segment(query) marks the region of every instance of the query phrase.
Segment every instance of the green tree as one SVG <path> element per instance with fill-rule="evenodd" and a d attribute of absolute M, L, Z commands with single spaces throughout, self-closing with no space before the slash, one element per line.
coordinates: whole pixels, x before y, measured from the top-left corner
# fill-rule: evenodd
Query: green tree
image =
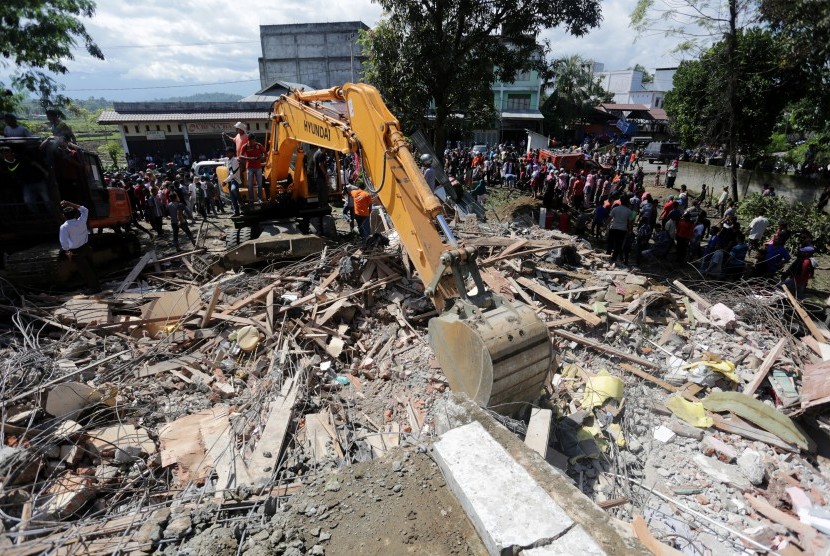
<path fill-rule="evenodd" d="M 721 104 L 726 121 L 726 140 L 728 154 L 731 164 L 731 185 L 733 199 L 738 200 L 737 162 L 738 148 L 736 129 L 737 92 L 743 77 L 737 70 L 737 46 L 736 39 L 738 30 L 748 28 L 757 17 L 757 0 L 638 0 L 630 19 L 638 36 L 648 33 L 683 38 L 674 51 L 702 54 L 714 41 L 723 40 L 724 46 L 723 55 L 715 61 L 724 66 L 722 89 L 726 102 Z"/>
<path fill-rule="evenodd" d="M 68 71 L 64 61 L 74 59 L 72 50 L 81 40 L 86 51 L 95 58 L 103 59 L 103 54 L 87 31 L 80 18 L 93 16 L 96 4 L 91 0 L 4 0 L 0 5 L 0 53 L 4 57 L 0 63 L 4 69 L 12 66 L 9 84 L 0 80 L 0 90 L 7 90 L 9 86 L 17 90 L 34 93 L 46 103 L 62 104 L 67 100 L 56 92 L 61 88 L 52 75 L 63 75 Z M 0 98 L 0 110 L 9 110 L 17 106 L 12 96 L 3 94 Z"/>
<path fill-rule="evenodd" d="M 762 19 L 775 33 L 783 53 L 781 64 L 785 68 L 802 73 L 803 79 L 799 88 L 801 98 L 788 107 L 786 128 L 790 131 L 821 131 L 830 132 L 830 8 L 814 0 L 760 0 L 760 14 Z"/>
<path fill-rule="evenodd" d="M 728 96 L 723 93 L 723 85 L 728 80 L 727 41 L 718 42 L 697 60 L 681 62 L 674 78 L 674 88 L 666 94 L 665 107 L 673 127 L 685 145 L 694 145 L 702 143 L 721 144 L 728 142 L 731 130 L 737 153 L 753 156 L 767 147 L 778 116 L 796 87 L 797 77 L 782 70 L 778 64 L 780 44 L 768 30 L 750 29 L 736 33 L 736 54 L 733 68 L 741 77 L 735 92 L 737 101 L 733 107 Z M 732 114 L 735 120 L 731 121 L 726 114 Z"/>
<path fill-rule="evenodd" d="M 633 70 L 642 72 L 642 84 L 648 84 L 653 83 L 654 79 L 654 75 L 647 71 L 647 69 L 642 65 L 638 63 L 632 68 L 628 68 Z"/>
<path fill-rule="evenodd" d="M 612 94 L 601 88 L 598 79 L 594 79 L 591 69 L 593 62 L 576 55 L 555 59 L 550 63 L 546 76 L 552 87 L 551 93 L 544 101 L 541 110 L 545 118 L 546 133 L 559 136 L 571 134 L 574 127 L 593 111 L 594 107 L 603 102 L 610 102 L 613 98 Z"/>
<path fill-rule="evenodd" d="M 379 79 L 376 83 L 384 97 L 399 103 L 413 98 L 416 112 L 412 119 L 425 118 L 426 108 L 431 101 L 434 105 L 434 142 L 437 152 L 443 151 L 448 123 L 454 114 L 461 113 L 474 120 L 491 119 L 494 110 L 490 88 L 495 81 L 512 82 L 517 72 L 530 69 L 541 60 L 536 38 L 541 30 L 562 25 L 573 35 L 581 36 L 602 21 L 599 0 L 376 0 L 388 13 L 383 33 L 367 34 L 368 42 L 383 41 L 377 48 L 368 44 L 367 74 Z M 403 80 L 394 80 L 385 72 L 396 63 L 400 63 L 397 74 Z"/>

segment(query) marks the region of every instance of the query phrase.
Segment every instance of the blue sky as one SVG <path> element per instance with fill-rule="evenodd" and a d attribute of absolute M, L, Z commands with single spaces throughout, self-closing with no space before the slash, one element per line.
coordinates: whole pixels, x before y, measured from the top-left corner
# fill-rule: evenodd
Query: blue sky
<path fill-rule="evenodd" d="M 85 21 L 88 30 L 102 49 L 107 60 L 102 61 L 91 58 L 81 49 L 76 50 L 76 59 L 68 63 L 70 73 L 59 78 L 68 96 L 76 98 L 99 97 L 129 101 L 181 96 L 205 92 L 226 92 L 246 95 L 259 89 L 257 58 L 261 55 L 259 25 L 360 20 L 372 27 L 382 15 L 380 7 L 369 0 L 317 0 L 313 2 L 290 0 L 247 0 L 242 3 L 214 0 L 98 0 L 96 16 Z M 606 70 L 623 69 L 639 63 L 650 69 L 677 65 L 678 61 L 670 52 L 674 42 L 662 37 L 636 38 L 629 26 L 629 14 L 637 0 L 604 0 L 602 6 L 604 19 L 601 27 L 580 38 L 574 38 L 559 30 L 548 30 L 541 36 L 551 40 L 556 57 L 575 54 L 604 63 Z"/>

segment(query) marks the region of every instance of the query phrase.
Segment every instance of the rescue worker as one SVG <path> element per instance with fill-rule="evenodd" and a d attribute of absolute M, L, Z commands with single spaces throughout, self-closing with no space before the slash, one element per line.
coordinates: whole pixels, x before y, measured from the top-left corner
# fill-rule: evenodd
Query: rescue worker
<path fill-rule="evenodd" d="M 89 233 L 87 225 L 88 217 L 88 208 L 65 200 L 60 204 L 65 220 L 59 230 L 59 240 L 63 251 L 81 275 L 85 282 L 88 289 L 86 293 L 95 293 L 101 290 L 92 262 L 92 255 L 91 248 L 88 243 L 89 239 Z"/>
<path fill-rule="evenodd" d="M 264 147 L 257 142 L 254 135 L 249 134 L 247 143 L 242 149 L 242 155 L 238 158 L 244 162 L 247 170 L 247 176 L 248 198 L 249 202 L 260 201 L 264 200 L 263 194 L 264 190 L 263 177 L 263 169 L 264 159 L 266 152 Z"/>
<path fill-rule="evenodd" d="M 366 190 L 366 183 L 362 180 L 358 180 L 357 185 L 357 189 L 349 192 L 354 201 L 354 213 L 363 246 L 365 246 L 370 236 L 370 218 L 372 207 L 372 200 L 371 196 Z"/>
<path fill-rule="evenodd" d="M 223 183 L 227 183 L 233 211 L 233 216 L 240 216 L 240 206 L 239 201 L 240 199 L 239 186 L 241 182 L 240 175 L 240 165 L 238 160 L 232 147 L 226 149 L 227 160 L 225 165 L 228 170 L 228 176 L 224 179 Z"/>

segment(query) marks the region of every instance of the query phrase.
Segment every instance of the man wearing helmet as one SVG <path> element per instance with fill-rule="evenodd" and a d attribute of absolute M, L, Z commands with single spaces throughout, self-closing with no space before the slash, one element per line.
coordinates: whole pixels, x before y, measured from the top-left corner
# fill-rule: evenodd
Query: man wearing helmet
<path fill-rule="evenodd" d="M 428 153 L 421 155 L 420 160 L 423 167 L 423 175 L 426 182 L 430 189 L 434 194 L 436 185 L 436 177 L 433 167 L 432 169 L 433 160 L 432 156 Z"/>

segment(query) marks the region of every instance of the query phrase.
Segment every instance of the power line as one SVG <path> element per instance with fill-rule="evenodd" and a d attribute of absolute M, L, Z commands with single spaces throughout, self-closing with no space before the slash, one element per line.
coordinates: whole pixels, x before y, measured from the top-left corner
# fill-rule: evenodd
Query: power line
<path fill-rule="evenodd" d="M 169 48 L 192 47 L 205 46 L 224 45 L 247 44 L 259 44 L 260 41 L 231 41 L 227 42 L 192 43 L 188 44 L 164 44 L 142 45 L 102 45 L 98 46 L 103 50 L 110 49 L 124 49 L 157 48 Z M 72 49 L 81 50 L 86 50 L 86 46 L 76 46 Z"/>
<path fill-rule="evenodd" d="M 189 85 L 174 85 L 162 86 L 140 87 L 110 88 L 92 88 L 70 89 L 64 89 L 64 91 L 69 92 L 94 91 L 115 91 L 138 90 L 161 89 L 196 87 L 238 83 L 259 82 L 259 79 L 251 79 L 247 80 L 241 80 L 206 83 L 200 83 Z"/>

